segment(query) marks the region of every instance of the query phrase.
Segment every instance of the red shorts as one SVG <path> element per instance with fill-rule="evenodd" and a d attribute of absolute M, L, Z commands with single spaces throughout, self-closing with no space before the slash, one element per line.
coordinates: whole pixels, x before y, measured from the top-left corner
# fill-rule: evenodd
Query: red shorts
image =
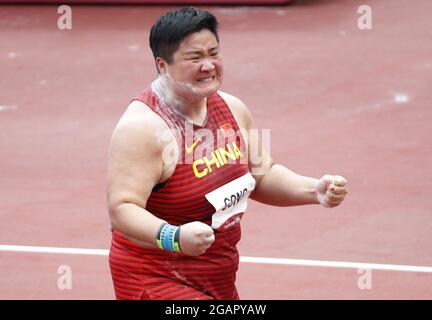
<path fill-rule="evenodd" d="M 178 284 L 168 283 L 164 283 L 154 287 L 144 290 L 141 296 L 141 300 L 214 300 L 211 296 L 205 294 L 191 287 L 186 286 Z"/>
<path fill-rule="evenodd" d="M 190 286 L 174 282 L 167 278 L 147 278 L 143 281 L 120 270 L 118 270 L 112 263 L 110 264 L 116 299 L 119 300 L 214 300 L 214 297 Z M 230 298 L 233 300 L 240 300 L 237 291 L 235 290 L 234 295 Z"/>
<path fill-rule="evenodd" d="M 138 245 L 129 242 L 117 232 L 114 232 L 113 240 L 109 257 L 109 261 L 116 298 L 120 300 L 207 300 L 214 299 L 235 300 L 239 299 L 237 291 L 234 284 L 235 278 L 235 273 L 221 267 L 221 264 L 216 264 L 216 268 L 212 268 L 220 278 L 216 278 L 216 282 L 209 278 L 207 273 L 200 274 L 200 265 L 196 261 L 184 263 L 182 271 L 178 272 L 173 267 L 172 261 L 162 259 L 168 254 L 162 251 L 158 252 L 161 256 L 152 257 L 143 255 L 143 249 Z M 193 268 L 193 273 L 189 272 L 186 277 L 183 272 L 185 267 Z M 216 286 L 219 284 L 223 286 Z"/>

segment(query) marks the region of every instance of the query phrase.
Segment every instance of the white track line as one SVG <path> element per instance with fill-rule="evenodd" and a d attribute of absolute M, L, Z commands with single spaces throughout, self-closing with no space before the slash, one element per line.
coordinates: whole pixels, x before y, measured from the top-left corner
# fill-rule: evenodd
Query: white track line
<path fill-rule="evenodd" d="M 9 106 L 11 105 L 0 105 L 0 112 L 5 111 L 12 110 L 16 110 L 17 108 L 17 107 L 13 105 Z"/>
<path fill-rule="evenodd" d="M 241 257 L 240 260 L 241 262 L 250 263 L 273 264 L 288 265 L 300 266 L 323 267 L 343 268 L 360 269 L 386 270 L 391 271 L 416 272 L 427 273 L 432 273 L 432 267 L 416 266 L 404 265 L 382 264 L 370 263 L 348 262 L 313 260 L 294 259 L 276 258 L 252 257 Z"/>
<path fill-rule="evenodd" d="M 283 265 L 305 266 L 318 267 L 330 267 L 337 268 L 382 270 L 408 272 L 432 273 L 432 267 L 388 264 L 363 263 L 351 262 L 326 261 L 314 260 L 293 259 L 277 258 L 251 257 L 241 256 L 239 262 L 246 263 L 268 264 Z M 19 252 L 42 253 L 68 254 L 108 256 L 110 250 L 96 249 L 68 248 L 56 247 L 17 246 L 15 245 L 0 245 L 0 251 Z"/>
<path fill-rule="evenodd" d="M 0 245 L 0 251 L 24 252 L 37 253 L 46 253 L 67 254 L 96 255 L 107 256 L 110 250 L 96 249 L 90 249 L 74 248 L 54 247 L 50 247 L 28 246 L 6 245 Z"/>

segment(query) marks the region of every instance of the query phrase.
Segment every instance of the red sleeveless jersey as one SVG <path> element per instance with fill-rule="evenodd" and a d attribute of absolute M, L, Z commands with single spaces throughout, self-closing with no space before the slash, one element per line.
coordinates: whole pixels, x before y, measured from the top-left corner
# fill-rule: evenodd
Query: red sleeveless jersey
<path fill-rule="evenodd" d="M 113 238 L 110 253 L 110 265 L 117 299 L 172 299 L 176 298 L 187 299 L 201 298 L 198 292 L 215 299 L 238 299 L 235 283 L 239 260 L 238 252 L 236 246 L 241 237 L 240 220 L 247 206 L 248 196 L 255 186 L 255 182 L 248 169 L 245 145 L 237 123 L 227 104 L 217 93 L 207 98 L 207 116 L 204 124 L 199 126 L 188 121 L 156 95 L 150 86 L 138 95 L 135 100 L 142 101 L 164 120 L 176 138 L 178 148 L 171 148 L 180 151 L 176 159 L 176 167 L 173 174 L 164 184 L 155 186 L 147 202 L 146 210 L 174 225 L 180 225 L 194 221 L 200 221 L 211 226 L 215 233 L 215 240 L 211 247 L 201 256 L 191 257 L 181 253 L 175 253 L 153 248 L 144 248 L 130 241 L 119 231 L 113 229 Z M 162 293 L 159 289 L 161 285 L 165 288 Z M 168 148 L 165 156 L 170 156 Z M 183 295 L 181 288 L 185 290 Z"/>

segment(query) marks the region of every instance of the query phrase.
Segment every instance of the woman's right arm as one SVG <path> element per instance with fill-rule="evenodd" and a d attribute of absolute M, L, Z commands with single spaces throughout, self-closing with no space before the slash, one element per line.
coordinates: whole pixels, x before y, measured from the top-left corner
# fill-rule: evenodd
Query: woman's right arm
<path fill-rule="evenodd" d="M 157 135 L 168 129 L 163 121 L 145 105 L 139 102 L 132 102 L 125 114 L 119 122 L 113 134 L 110 146 L 108 165 L 107 199 L 110 219 L 113 228 L 121 232 L 132 241 L 142 245 L 146 244 L 157 248 L 156 239 L 160 227 L 165 221 L 155 216 L 144 208 L 155 184 L 165 180 L 163 168 L 164 164 L 162 156 L 165 143 Z M 180 226 L 180 247 L 182 252 L 188 255 L 195 256 L 203 254 L 215 240 L 213 229 L 205 224 L 195 220 Z"/>
<path fill-rule="evenodd" d="M 108 209 L 112 227 L 134 239 L 156 246 L 155 241 L 159 227 L 164 221 L 144 209 L 153 187 L 161 178 L 163 165 L 161 157 L 163 146 L 156 136 L 161 120 L 142 103 L 133 102 L 120 120 L 112 135 L 108 160 L 107 193 Z"/>

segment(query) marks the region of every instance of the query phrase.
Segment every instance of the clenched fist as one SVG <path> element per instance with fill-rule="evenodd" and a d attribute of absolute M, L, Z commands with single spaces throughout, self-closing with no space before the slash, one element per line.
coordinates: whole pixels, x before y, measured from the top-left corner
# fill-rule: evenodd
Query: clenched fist
<path fill-rule="evenodd" d="M 206 224 L 196 221 L 195 221 L 180 226 L 180 247 L 182 252 L 187 255 L 194 256 L 198 256 L 202 254 L 211 246 L 215 239 L 214 232 L 212 228 Z"/>
<path fill-rule="evenodd" d="M 336 175 L 324 175 L 318 182 L 316 186 L 317 198 L 320 203 L 325 207 L 330 208 L 337 206 L 344 200 L 345 196 L 348 192 L 347 185 L 347 181 L 344 177 Z"/>

